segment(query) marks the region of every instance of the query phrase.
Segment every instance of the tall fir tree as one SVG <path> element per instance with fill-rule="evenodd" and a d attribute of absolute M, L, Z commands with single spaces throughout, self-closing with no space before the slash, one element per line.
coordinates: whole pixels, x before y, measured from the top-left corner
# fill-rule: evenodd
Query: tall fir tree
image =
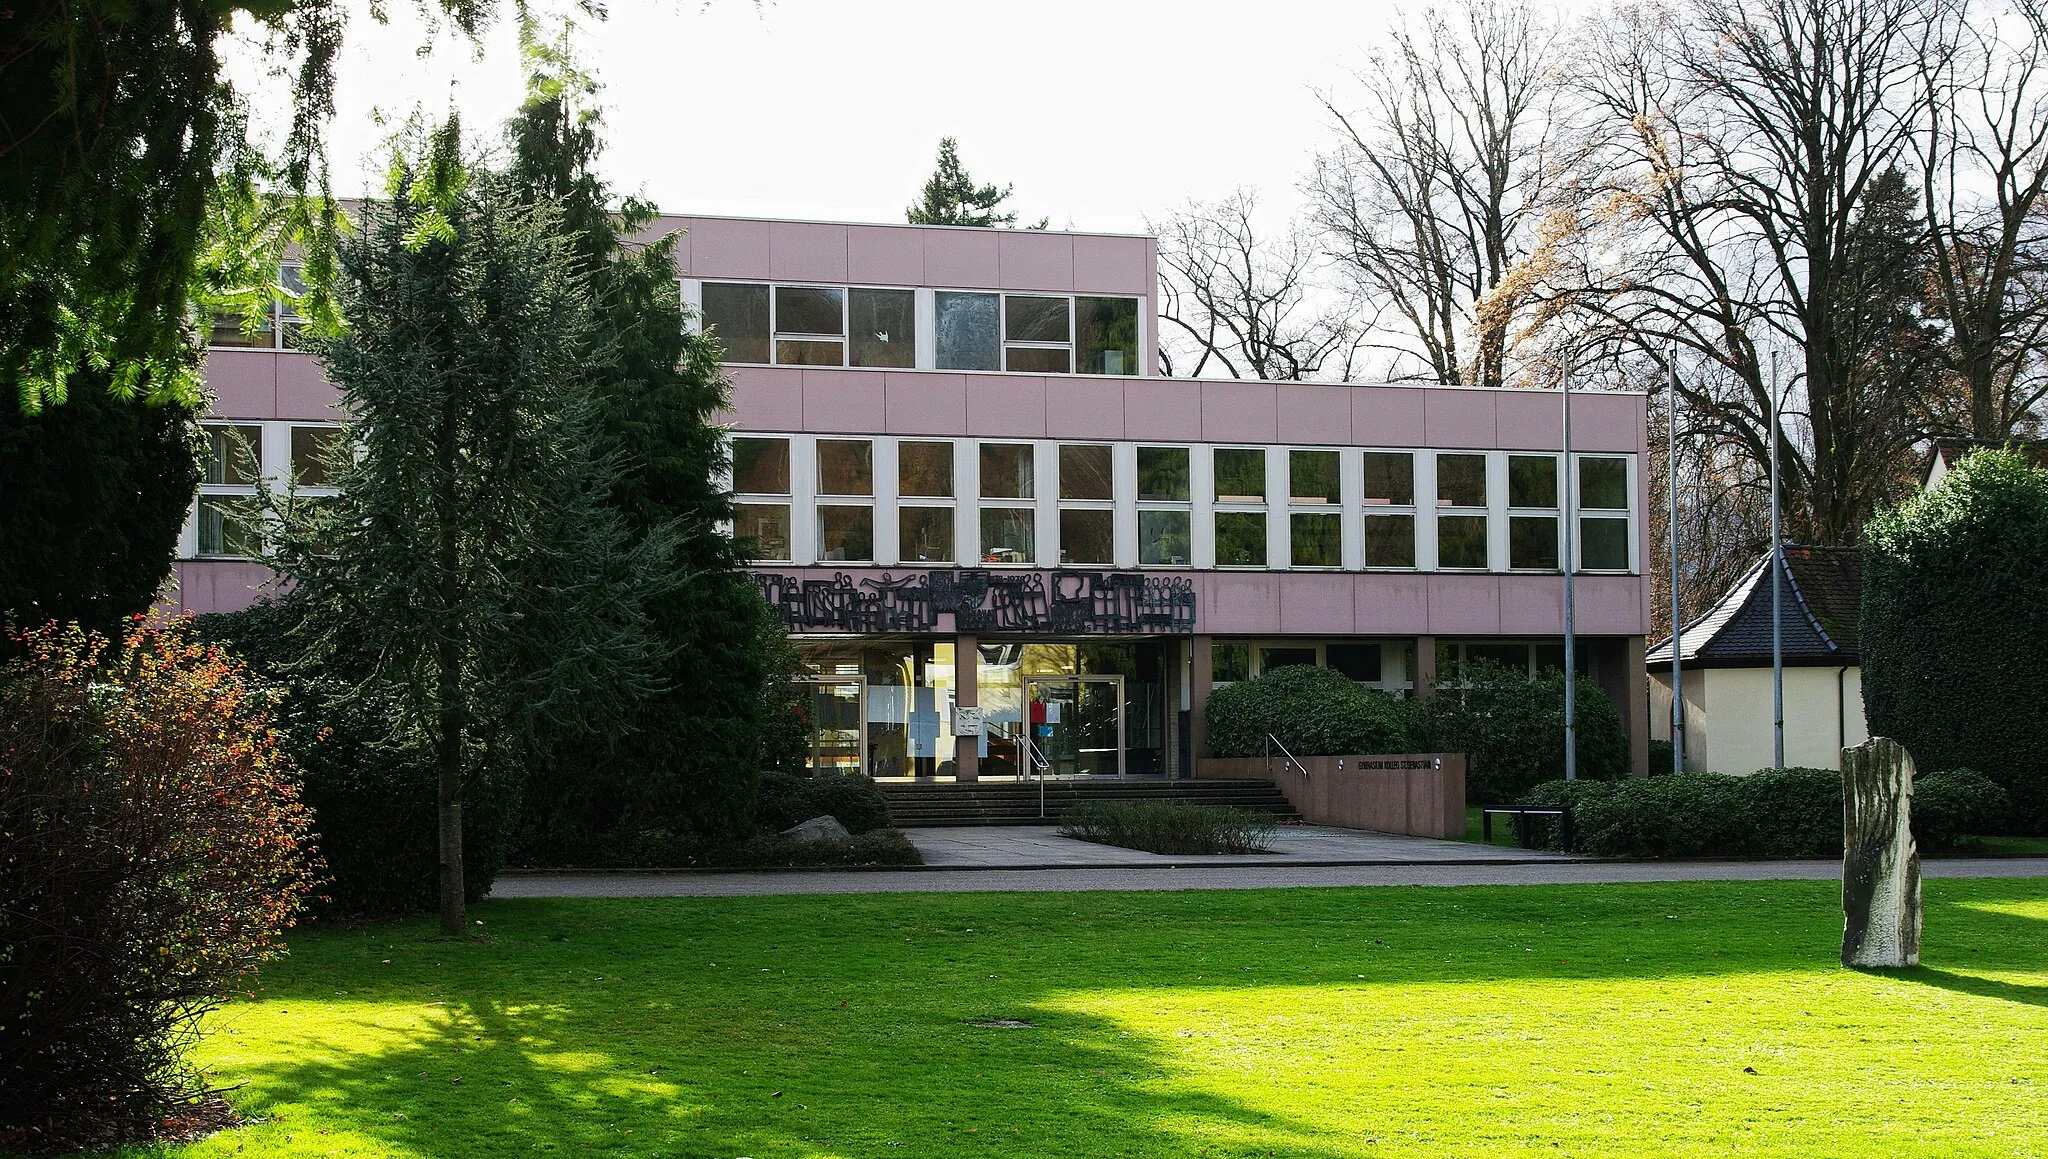
<path fill-rule="evenodd" d="M 682 831 L 714 839 L 742 835 L 752 827 L 764 712 L 763 685 L 778 678 L 757 643 L 768 610 L 753 582 L 737 570 L 741 555 L 722 527 L 733 515 L 730 497 L 716 482 L 728 465 L 725 441 L 711 418 L 728 401 L 715 338 L 687 331 L 676 275 L 675 234 L 639 245 L 657 214 L 639 199 L 617 199 L 597 171 L 602 146 L 592 84 L 558 48 L 537 53 L 527 103 L 506 128 L 513 153 L 508 174 L 517 196 L 532 205 L 555 204 L 605 345 L 591 381 L 604 445 L 623 465 L 604 500 L 638 536 L 673 534 L 678 544 L 673 565 L 682 581 L 672 597 L 651 608 L 652 628 L 671 656 L 658 694 L 633 706 L 625 727 L 605 744 L 563 754 L 558 775 L 530 785 L 527 824 L 536 855 L 581 860 L 618 847 L 621 835 Z"/>
<path fill-rule="evenodd" d="M 354 456 L 335 463 L 340 496 L 308 519 L 294 519 L 275 560 L 305 604 L 303 669 L 361 649 L 373 656 L 364 692 L 391 705 L 394 748 L 432 755 L 443 934 L 465 932 L 464 902 L 489 884 L 469 880 L 466 847 L 503 845 L 506 832 L 465 833 L 464 802 L 481 793 L 495 818 L 518 796 L 520 769 L 567 746 L 565 736 L 596 737 L 620 725 L 620 711 L 658 688 L 668 656 L 649 614 L 675 587 L 670 534 L 634 530 L 609 501 L 618 470 L 598 423 L 599 334 L 585 282 L 552 204 L 521 204 L 501 177 L 464 166 L 459 125 L 453 118 L 433 135 L 422 161 L 395 168 L 391 199 L 366 207 L 363 234 L 341 248 L 337 294 L 346 327 L 316 346 L 342 398 Z"/>
<path fill-rule="evenodd" d="M 1012 196 L 1013 186 L 977 185 L 964 169 L 959 159 L 956 139 L 947 136 L 940 141 L 935 171 L 923 188 L 920 202 L 907 208 L 906 219 L 910 224 L 991 227 L 1014 227 L 1018 217 L 1017 212 L 999 212 L 1000 206 Z M 1044 229 L 1049 224 L 1046 218 L 1027 228 Z"/>

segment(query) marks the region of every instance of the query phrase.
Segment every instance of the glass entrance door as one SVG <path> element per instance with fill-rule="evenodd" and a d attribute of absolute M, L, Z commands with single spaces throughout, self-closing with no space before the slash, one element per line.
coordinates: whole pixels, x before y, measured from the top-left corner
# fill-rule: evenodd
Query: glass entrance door
<path fill-rule="evenodd" d="M 866 773 L 866 732 L 867 686 L 864 678 L 822 678 L 812 681 L 809 767 L 813 773 Z"/>
<path fill-rule="evenodd" d="M 1119 676 L 1050 676 L 1026 678 L 1029 729 L 1032 740 L 1046 759 L 1054 776 L 1123 776 L 1125 747 L 1123 678 Z"/>

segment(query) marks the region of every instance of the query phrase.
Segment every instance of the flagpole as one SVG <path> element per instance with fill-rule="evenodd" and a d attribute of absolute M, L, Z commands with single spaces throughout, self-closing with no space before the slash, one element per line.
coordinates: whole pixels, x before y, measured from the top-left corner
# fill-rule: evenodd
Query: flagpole
<path fill-rule="evenodd" d="M 1771 352 L 1770 411 L 1770 466 L 1771 512 L 1770 575 L 1772 589 L 1772 644 L 1774 721 L 1773 730 L 1774 768 L 1783 768 L 1785 764 L 1784 749 L 1783 664 L 1781 606 L 1782 602 L 1781 489 L 1779 459 L 1779 447 L 1781 427 L 1777 351 Z"/>
<path fill-rule="evenodd" d="M 1683 773 L 1685 748 L 1680 589 L 1680 571 L 1678 489 L 1678 461 L 1676 457 L 1676 405 L 1678 389 L 1675 343 L 1669 351 L 1669 370 L 1667 424 L 1667 470 L 1669 489 L 1669 511 L 1667 525 L 1670 553 L 1670 599 L 1672 679 L 1671 734 L 1673 746 L 1672 773 Z"/>
<path fill-rule="evenodd" d="M 1574 578 L 1575 564 L 1575 505 L 1577 474 L 1572 458 L 1570 384 L 1574 366 L 1569 357 L 1565 363 L 1561 385 L 1563 462 L 1565 467 L 1564 534 L 1562 557 L 1564 580 L 1563 628 L 1564 636 L 1564 776 L 1567 781 L 1576 780 L 1576 694 L 1574 626 L 1575 606 Z"/>

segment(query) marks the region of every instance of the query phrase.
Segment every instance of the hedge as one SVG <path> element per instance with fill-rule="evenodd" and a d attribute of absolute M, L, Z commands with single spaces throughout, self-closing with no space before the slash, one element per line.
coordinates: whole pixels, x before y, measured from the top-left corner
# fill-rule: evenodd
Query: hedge
<path fill-rule="evenodd" d="M 1417 746 L 1402 704 L 1390 695 L 1362 686 L 1335 670 L 1303 665 L 1291 665 L 1271 670 L 1253 679 L 1218 688 L 1210 695 L 1205 716 L 1210 752 L 1217 757 L 1260 757 L 1268 752 L 1267 734 L 1271 731 L 1294 756 L 1394 753 L 1416 751 Z"/>
<path fill-rule="evenodd" d="M 1860 637 L 1864 699 L 1871 732 L 1900 740 L 1921 767 L 1981 769 L 2010 793 L 2014 825 L 2023 832 L 2048 833 L 2048 666 L 2048 596 L 2042 592 L 2041 565 L 2048 556 L 2048 473 L 2033 467 L 2018 452 L 1985 450 L 1963 457 L 1938 485 L 1873 518 L 1866 531 Z"/>
<path fill-rule="evenodd" d="M 1445 668 L 1434 685 L 1434 696 L 1420 706 L 1420 735 L 1429 751 L 1460 752 L 1468 755 L 1467 796 L 1474 803 L 1510 802 L 1537 783 L 1564 777 L 1564 677 L 1560 670 L 1550 668 L 1532 681 L 1522 670 L 1487 661 L 1475 661 Z M 1618 711 L 1595 681 L 1581 677 L 1576 688 L 1577 776 L 1588 781 L 1627 777 L 1631 762 L 1630 741 Z"/>
<path fill-rule="evenodd" d="M 1597 856 L 1642 857 L 1834 857 L 1842 855 L 1842 774 L 1828 769 L 1786 768 L 1761 770 L 1749 777 L 1700 772 L 1611 782 L 1549 781 L 1531 788 L 1522 803 L 1542 807 L 1572 806 L 1573 840 L 1568 852 Z M 2006 803 L 2002 790 L 1978 772 L 1960 770 L 1919 775 L 1915 782 L 1911 818 L 1916 840 L 1924 852 L 1948 852 L 1961 846 L 1967 836 L 1986 832 L 2001 824 Z M 1549 844 L 1556 849 L 1559 833 L 1553 828 Z"/>
<path fill-rule="evenodd" d="M 769 773 L 762 775 L 759 794 L 759 826 L 771 835 L 821 815 L 832 815 L 852 833 L 859 834 L 892 827 L 886 796 L 869 778 L 860 774 L 822 774 L 806 777 L 783 773 Z"/>
<path fill-rule="evenodd" d="M 1089 801 L 1072 805 L 1060 817 L 1060 832 L 1065 837 L 1162 854 L 1242 854 L 1266 851 L 1278 823 L 1272 815 L 1239 809 L 1173 801 Z"/>

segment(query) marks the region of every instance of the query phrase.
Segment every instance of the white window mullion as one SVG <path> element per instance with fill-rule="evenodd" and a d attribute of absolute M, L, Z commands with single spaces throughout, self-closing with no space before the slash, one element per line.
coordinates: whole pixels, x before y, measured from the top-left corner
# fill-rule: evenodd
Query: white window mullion
<path fill-rule="evenodd" d="M 1507 462 L 1506 453 L 1501 451 L 1485 452 L 1486 468 L 1486 502 L 1488 571 L 1503 572 L 1509 570 L 1509 532 L 1507 514 L 1508 497 Z"/>
<path fill-rule="evenodd" d="M 1190 558 L 1191 566 L 1198 569 L 1209 569 L 1215 566 L 1214 507 L 1214 476 L 1213 447 L 1205 443 L 1190 447 L 1190 495 L 1191 499 Z"/>
<path fill-rule="evenodd" d="M 1114 512 L 1113 566 L 1120 568 L 1135 568 L 1139 562 L 1137 519 L 1137 446 L 1133 443 L 1115 443 L 1111 445 Z"/>
<path fill-rule="evenodd" d="M 895 565 L 900 561 L 899 524 L 897 508 L 899 482 L 897 440 L 893 438 L 879 437 L 872 440 L 871 461 L 873 477 L 874 524 L 873 528 L 874 558 L 877 565 Z"/>
<path fill-rule="evenodd" d="M 1288 516 L 1291 505 L 1290 447 L 1268 447 L 1265 452 L 1267 552 L 1267 570 L 1282 570 L 1291 566 Z"/>
<path fill-rule="evenodd" d="M 1416 507 L 1415 533 L 1416 537 L 1416 566 L 1419 571 L 1434 571 L 1438 569 L 1437 487 L 1436 451 L 1432 450 L 1419 450 L 1415 453 L 1414 484 Z"/>
<path fill-rule="evenodd" d="M 791 536 L 791 556 L 795 566 L 813 566 L 817 560 L 817 519 L 816 437 L 811 435 L 792 435 L 790 439 Z"/>
<path fill-rule="evenodd" d="M 1340 565 L 1343 570 L 1354 571 L 1363 569 L 1363 455 L 1357 448 L 1342 448 L 1340 452 L 1341 541 Z"/>
<path fill-rule="evenodd" d="M 1036 442 L 1033 454 L 1035 506 L 1035 557 L 1040 567 L 1059 567 L 1059 462 L 1057 441 L 1041 440 Z"/>

